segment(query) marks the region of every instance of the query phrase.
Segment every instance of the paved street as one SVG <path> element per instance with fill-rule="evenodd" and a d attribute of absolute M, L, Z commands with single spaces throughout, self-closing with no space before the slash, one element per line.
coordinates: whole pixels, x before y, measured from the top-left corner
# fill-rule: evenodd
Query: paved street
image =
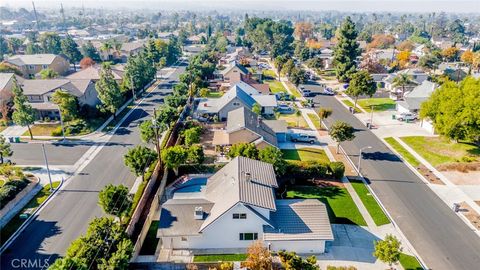
<path fill-rule="evenodd" d="M 372 146 L 372 149 L 366 150 L 362 162 L 362 172 L 371 183 L 372 188 L 400 228 L 426 263 L 432 269 L 477 269 L 480 264 L 480 241 L 477 235 L 439 198 L 397 157 L 370 131 L 354 116 L 333 97 L 327 96 L 317 96 L 315 99 L 317 111 L 320 107 L 328 107 L 333 109 L 333 114 L 325 121 L 328 127 L 338 120 L 344 121 L 352 125 L 356 130 L 356 137 L 353 141 L 342 143 L 344 149 L 355 163 L 358 159 L 359 149 L 365 146 Z"/>
<path fill-rule="evenodd" d="M 92 143 L 86 142 L 83 144 L 78 144 L 74 145 L 68 144 L 51 143 L 46 143 L 45 147 L 48 159 L 49 165 L 73 165 L 92 145 Z M 43 166 L 45 163 L 41 143 L 12 143 L 13 156 L 11 158 L 17 165 L 39 165 Z"/>
<path fill-rule="evenodd" d="M 148 98 L 133 111 L 107 143 L 99 149 L 98 153 L 90 163 L 67 182 L 62 190 L 42 210 L 37 217 L 2 255 L 1 269 L 12 269 L 11 263 L 12 259 L 34 259 L 41 260 L 48 259 L 51 264 L 56 258 L 64 254 L 67 248 L 74 239 L 85 232 L 88 224 L 94 217 L 102 217 L 103 213 L 98 205 L 98 193 L 106 184 L 123 184 L 132 187 L 135 177 L 124 164 L 123 156 L 127 149 L 141 143 L 137 126 L 155 107 L 159 105 L 158 101 L 160 97 L 159 91 L 155 90 Z M 166 81 L 178 80 L 179 75 L 184 72 L 186 64 L 182 64 Z M 81 155 L 72 150 L 62 148 L 57 156 Z M 56 159 L 55 154 L 50 154 L 51 159 Z M 71 149 L 81 148 L 84 146 L 76 146 Z"/>

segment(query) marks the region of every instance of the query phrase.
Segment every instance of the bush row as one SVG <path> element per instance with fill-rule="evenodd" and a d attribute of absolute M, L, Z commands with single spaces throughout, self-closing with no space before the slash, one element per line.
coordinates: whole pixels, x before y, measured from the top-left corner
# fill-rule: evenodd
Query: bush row
<path fill-rule="evenodd" d="M 286 165 L 286 171 L 283 177 L 290 178 L 302 179 L 317 178 L 329 178 L 340 179 L 344 176 L 345 168 L 344 164 L 341 162 L 335 162 L 323 163 L 315 161 L 288 161 Z"/>
<path fill-rule="evenodd" d="M 28 180 L 10 180 L 12 181 L 7 181 L 0 189 L 0 209 L 1 209 L 9 202 L 15 198 L 15 196 L 27 186 L 29 182 Z"/>

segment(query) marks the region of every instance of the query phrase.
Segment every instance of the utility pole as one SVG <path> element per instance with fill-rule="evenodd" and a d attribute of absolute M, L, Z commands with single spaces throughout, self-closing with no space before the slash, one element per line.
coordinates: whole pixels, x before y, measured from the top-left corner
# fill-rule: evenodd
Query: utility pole
<path fill-rule="evenodd" d="M 129 75 L 130 79 L 131 88 L 133 100 L 134 101 L 136 100 L 136 96 L 133 82 L 133 78 L 134 77 L 130 76 Z"/>
<path fill-rule="evenodd" d="M 50 185 L 50 191 L 53 191 L 53 186 L 50 172 L 49 168 L 48 161 L 45 148 L 45 145 L 46 144 L 42 143 L 42 148 L 45 161 L 45 163 L 49 179 Z"/>
<path fill-rule="evenodd" d="M 61 6 L 60 13 L 62 14 L 63 26 L 65 33 L 67 30 L 66 24 L 64 10 L 63 5 L 61 2 Z"/>
<path fill-rule="evenodd" d="M 37 31 L 40 32 L 40 26 L 37 12 L 35 6 L 34 1 L 32 1 L 32 4 L 35 17 L 37 27 Z"/>
<path fill-rule="evenodd" d="M 371 105 L 371 112 L 369 125 L 369 129 L 372 129 L 373 121 L 373 107 L 375 106 Z"/>
<path fill-rule="evenodd" d="M 59 107 L 59 112 L 60 120 L 62 131 L 63 141 L 67 140 L 66 139 L 65 135 L 65 131 L 63 119 L 62 113 Z"/>

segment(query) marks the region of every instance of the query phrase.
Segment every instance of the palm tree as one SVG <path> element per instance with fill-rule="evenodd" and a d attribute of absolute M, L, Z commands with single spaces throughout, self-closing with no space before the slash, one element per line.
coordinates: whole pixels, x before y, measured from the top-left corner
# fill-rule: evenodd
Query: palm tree
<path fill-rule="evenodd" d="M 111 43 L 112 47 L 114 51 L 117 55 L 117 57 L 119 57 L 122 46 L 122 44 L 119 40 L 113 39 Z"/>
<path fill-rule="evenodd" d="M 108 60 L 110 60 L 110 51 L 113 47 L 112 42 L 110 41 L 105 41 L 107 42 L 103 43 L 100 49 L 102 51 L 106 52 L 107 54 Z"/>
<path fill-rule="evenodd" d="M 414 83 L 412 76 L 405 73 L 400 73 L 402 74 L 399 74 L 394 78 L 393 83 L 392 85 L 395 87 L 401 87 L 402 89 L 402 94 L 401 98 L 403 99 L 405 92 L 405 87 L 413 83 Z"/>

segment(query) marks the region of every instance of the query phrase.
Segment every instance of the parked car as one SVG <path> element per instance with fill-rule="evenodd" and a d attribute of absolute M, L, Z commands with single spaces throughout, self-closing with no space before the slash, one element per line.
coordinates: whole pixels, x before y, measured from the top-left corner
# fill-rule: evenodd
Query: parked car
<path fill-rule="evenodd" d="M 324 95 L 328 95 L 332 96 L 336 94 L 335 93 L 331 88 L 325 88 L 322 93 Z"/>
<path fill-rule="evenodd" d="M 14 165 L 15 165 L 15 161 L 14 163 L 11 159 L 7 158 L 4 157 L 3 160 L 3 164 Z"/>
<path fill-rule="evenodd" d="M 309 97 L 314 96 L 314 95 L 311 90 L 307 89 L 306 90 L 304 86 L 300 86 L 299 89 L 300 87 L 300 91 L 303 97 Z"/>
<path fill-rule="evenodd" d="M 395 115 L 395 118 L 400 121 L 412 121 L 418 119 L 417 115 L 412 113 L 402 113 Z"/>
<path fill-rule="evenodd" d="M 277 111 L 281 113 L 287 113 L 285 114 L 292 113 L 296 110 L 290 106 L 286 104 L 279 104 L 277 108 Z"/>
<path fill-rule="evenodd" d="M 292 134 L 291 135 L 291 141 L 296 142 L 304 142 L 312 144 L 314 144 L 316 140 L 316 138 L 315 136 L 302 133 L 294 133 Z"/>

